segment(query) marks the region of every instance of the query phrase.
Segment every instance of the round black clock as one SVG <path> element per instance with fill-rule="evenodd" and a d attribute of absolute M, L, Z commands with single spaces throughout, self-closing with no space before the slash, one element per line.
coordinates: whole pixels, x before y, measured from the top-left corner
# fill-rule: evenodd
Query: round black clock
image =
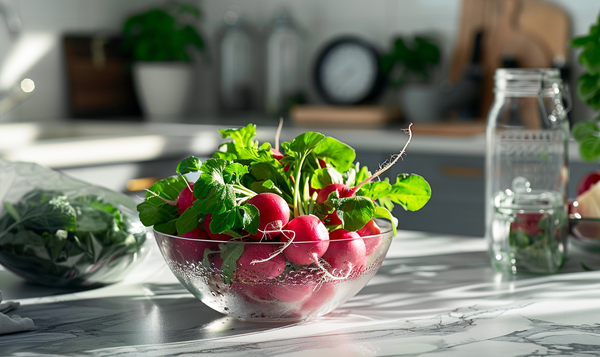
<path fill-rule="evenodd" d="M 343 37 L 334 40 L 327 44 L 320 52 L 317 58 L 314 69 L 314 76 L 315 86 L 320 96 L 327 102 L 331 104 L 346 105 L 362 104 L 376 99 L 383 88 L 384 80 L 380 73 L 379 66 L 380 56 L 377 50 L 369 43 L 357 37 Z"/>

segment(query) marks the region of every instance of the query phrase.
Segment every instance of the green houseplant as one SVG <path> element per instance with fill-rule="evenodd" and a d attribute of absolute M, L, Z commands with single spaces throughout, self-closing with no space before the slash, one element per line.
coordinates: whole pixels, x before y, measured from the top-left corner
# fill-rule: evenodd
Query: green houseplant
<path fill-rule="evenodd" d="M 387 53 L 382 56 L 380 63 L 380 69 L 388 84 L 399 96 L 400 105 L 406 118 L 411 121 L 429 121 L 437 118 L 437 108 L 430 103 L 435 100 L 437 93 L 436 88 L 431 83 L 432 71 L 440 62 L 441 57 L 439 48 L 432 39 L 421 36 L 415 36 L 410 43 L 403 36 L 397 36 L 392 41 L 392 45 Z"/>
<path fill-rule="evenodd" d="M 401 35 L 393 39 L 391 49 L 381 57 L 381 70 L 387 79 L 388 83 L 392 88 L 399 89 L 409 81 L 424 83 L 429 81 L 432 69 L 440 63 L 440 51 L 437 45 L 429 38 L 420 36 L 415 36 L 411 44 L 407 44 L 407 42 Z"/>
<path fill-rule="evenodd" d="M 133 76 L 140 101 L 145 115 L 151 118 L 170 119 L 176 119 L 184 114 L 191 90 L 193 79 L 194 68 L 192 64 L 194 58 L 193 51 L 201 53 L 205 52 L 205 43 L 195 25 L 199 21 L 201 13 L 197 6 L 176 2 L 169 2 L 163 6 L 151 8 L 141 12 L 133 14 L 124 21 L 122 32 L 124 50 L 130 55 L 133 62 Z"/>
<path fill-rule="evenodd" d="M 592 109 L 597 111 L 600 110 L 600 15 L 596 24 L 591 26 L 588 34 L 572 39 L 570 42 L 571 47 L 582 49 L 577 59 L 586 71 L 577 79 L 577 96 Z M 596 115 L 593 119 L 578 122 L 573 126 L 572 133 L 574 139 L 578 141 L 580 145 L 579 150 L 581 158 L 586 161 L 597 161 L 600 157 L 600 131 L 598 125 L 600 121 L 600 115 Z"/>

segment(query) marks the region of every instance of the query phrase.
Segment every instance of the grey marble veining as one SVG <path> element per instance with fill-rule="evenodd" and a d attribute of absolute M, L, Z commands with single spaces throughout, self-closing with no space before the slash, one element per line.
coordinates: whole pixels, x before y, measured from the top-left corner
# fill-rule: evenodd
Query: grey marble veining
<path fill-rule="evenodd" d="M 175 356 L 197 355 L 230 356 L 489 356 L 587 356 L 600 354 L 600 271 L 584 272 L 580 264 L 600 266 L 600 256 L 573 249 L 569 260 L 560 274 L 504 276 L 491 269 L 482 239 L 454 237 L 402 232 L 394 241 L 382 268 L 360 293 L 337 310 L 317 320 L 291 324 L 263 324 L 244 322 L 214 312 L 184 290 L 155 253 L 130 279 L 119 284 L 87 291 L 64 291 L 25 284 L 5 271 L 0 270 L 0 287 L 7 298 L 20 301 L 19 315 L 32 318 L 37 326 L 35 331 L 0 336 L 0 356 L 72 355 L 95 356 Z"/>

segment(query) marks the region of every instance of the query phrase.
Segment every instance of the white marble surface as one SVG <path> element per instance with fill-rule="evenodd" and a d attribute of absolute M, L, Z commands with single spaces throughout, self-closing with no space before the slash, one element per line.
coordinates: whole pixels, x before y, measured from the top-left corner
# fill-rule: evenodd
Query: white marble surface
<path fill-rule="evenodd" d="M 122 283 L 86 291 L 66 291 L 30 285 L 5 270 L 0 270 L 0 287 L 6 299 L 19 301 L 22 306 L 14 313 L 34 319 L 35 331 L 0 336 L 0 356 L 76 355 L 95 356 L 182 356 L 193 355 L 230 356 L 477 356 L 595 356 L 600 350 L 600 271 L 583 271 L 581 263 L 600 269 L 600 255 L 583 252 L 572 247 L 569 260 L 561 273 L 553 275 L 502 276 L 490 267 L 483 239 L 399 232 L 380 271 L 360 293 L 334 312 L 314 321 L 292 324 L 265 324 L 241 322 L 212 311 L 184 290 L 170 272 L 155 248 L 146 262 Z"/>

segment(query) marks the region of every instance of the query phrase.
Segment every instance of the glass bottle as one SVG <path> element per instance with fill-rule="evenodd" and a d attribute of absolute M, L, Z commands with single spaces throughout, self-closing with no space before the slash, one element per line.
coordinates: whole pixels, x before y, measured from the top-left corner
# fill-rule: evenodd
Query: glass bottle
<path fill-rule="evenodd" d="M 224 23 L 218 36 L 219 80 L 219 100 L 221 112 L 225 114 L 233 114 L 250 111 L 257 109 L 259 93 L 259 75 L 257 70 L 258 66 L 258 43 L 256 34 L 252 27 L 244 20 L 238 7 L 232 5 L 223 17 Z"/>
<path fill-rule="evenodd" d="M 275 116 L 284 115 L 291 105 L 304 102 L 304 97 L 303 52 L 303 38 L 289 11 L 285 9 L 280 9 L 275 16 L 267 42 L 266 49 L 266 111 L 268 115 Z"/>
<path fill-rule="evenodd" d="M 495 72 L 495 99 L 488 116 L 486 140 L 486 237 L 492 266 L 501 272 L 515 274 L 519 272 L 552 273 L 561 269 L 566 257 L 568 231 L 567 226 L 567 199 L 569 126 L 566 114 L 568 110 L 563 104 L 563 97 L 567 87 L 561 82 L 559 69 L 511 69 L 501 68 Z"/>

